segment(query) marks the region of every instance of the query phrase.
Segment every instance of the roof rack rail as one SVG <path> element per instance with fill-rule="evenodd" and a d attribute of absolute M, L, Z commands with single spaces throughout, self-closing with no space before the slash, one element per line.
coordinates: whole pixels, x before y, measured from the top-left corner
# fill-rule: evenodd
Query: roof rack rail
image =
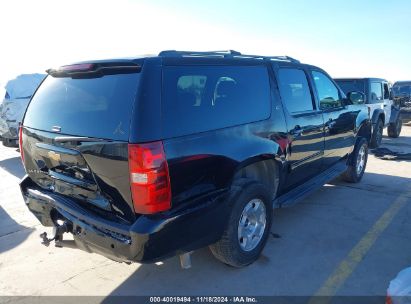
<path fill-rule="evenodd" d="M 265 60 L 282 61 L 296 63 L 300 63 L 300 61 L 291 57 L 287 56 L 271 56 L 253 55 L 243 54 L 237 51 L 232 50 L 220 51 L 197 52 L 193 51 L 185 51 L 167 50 L 159 53 L 159 56 L 174 57 L 210 57 L 233 58 L 249 58 Z"/>
<path fill-rule="evenodd" d="M 239 57 L 246 58 L 252 58 L 265 60 L 282 61 L 296 63 L 301 63 L 300 61 L 296 59 L 289 56 L 271 56 L 255 55 L 241 54 L 241 56 Z"/>
<path fill-rule="evenodd" d="M 159 53 L 159 56 L 178 57 L 205 57 L 209 56 L 214 57 L 225 57 L 240 56 L 241 54 L 242 53 L 233 50 L 213 51 L 206 51 L 202 52 L 192 51 L 182 51 L 170 50 L 166 50 Z"/>

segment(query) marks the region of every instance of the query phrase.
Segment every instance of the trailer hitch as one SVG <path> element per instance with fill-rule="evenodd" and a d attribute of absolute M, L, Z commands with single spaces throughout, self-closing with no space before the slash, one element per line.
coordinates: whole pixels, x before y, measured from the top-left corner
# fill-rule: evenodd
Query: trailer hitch
<path fill-rule="evenodd" d="M 64 223 L 60 225 L 56 224 L 57 225 L 53 227 L 52 237 L 48 238 L 47 232 L 44 232 L 40 234 L 40 238 L 43 239 L 41 243 L 47 247 L 49 246 L 52 241 L 55 241 L 55 246 L 60 248 L 59 243 L 59 242 L 63 241 L 63 233 L 72 231 L 72 224 L 66 221 Z"/>

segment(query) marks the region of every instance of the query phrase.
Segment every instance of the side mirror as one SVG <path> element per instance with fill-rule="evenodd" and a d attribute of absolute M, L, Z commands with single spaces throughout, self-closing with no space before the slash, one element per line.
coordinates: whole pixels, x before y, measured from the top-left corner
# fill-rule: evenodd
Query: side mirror
<path fill-rule="evenodd" d="M 353 91 L 351 93 L 350 91 L 347 95 L 348 100 L 350 100 L 352 104 L 364 104 L 365 102 L 365 94 L 361 92 Z"/>

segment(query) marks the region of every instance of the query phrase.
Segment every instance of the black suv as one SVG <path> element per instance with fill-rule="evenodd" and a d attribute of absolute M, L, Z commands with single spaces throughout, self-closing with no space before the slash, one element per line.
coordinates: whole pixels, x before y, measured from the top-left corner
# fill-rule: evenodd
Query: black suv
<path fill-rule="evenodd" d="M 399 81 L 395 82 L 392 88 L 394 102 L 401 106 L 402 107 L 411 107 L 411 81 Z"/>
<path fill-rule="evenodd" d="M 29 104 L 20 132 L 21 156 L 27 173 L 20 185 L 26 204 L 43 225 L 55 227 L 52 238 L 42 233 L 43 243 L 48 244 L 53 238 L 60 247 L 71 241 L 62 239 L 65 232 L 72 233 L 75 245 L 84 250 L 101 254 L 117 261 L 154 262 L 177 254 L 185 258 L 190 251 L 209 245 L 215 256 L 226 264 L 238 267 L 248 265 L 257 259 L 265 244 L 272 222 L 273 208 L 289 206 L 341 173 L 347 181 L 357 182 L 362 178 L 366 164 L 371 129 L 367 108 L 356 103 L 358 93 L 350 93 L 348 99 L 326 72 L 288 57 L 269 57 L 246 55 L 234 51 L 220 52 L 190 52 L 164 51 L 157 56 L 129 59 L 82 62 L 50 70 Z"/>

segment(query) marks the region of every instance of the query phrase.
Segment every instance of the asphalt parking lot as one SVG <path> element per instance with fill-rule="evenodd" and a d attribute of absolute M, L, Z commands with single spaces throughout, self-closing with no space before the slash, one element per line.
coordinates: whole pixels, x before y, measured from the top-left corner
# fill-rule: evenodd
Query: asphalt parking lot
<path fill-rule="evenodd" d="M 19 192 L 18 181 L 24 174 L 18 151 L 0 146 L 0 295 L 98 295 L 104 297 L 110 295 L 301 295 L 385 295 L 390 280 L 402 269 L 411 265 L 411 160 L 383 160 L 370 155 L 365 175 L 360 184 L 348 184 L 336 179 L 292 208 L 277 210 L 274 219 L 272 234 L 261 257 L 255 264 L 243 269 L 233 269 L 216 261 L 207 248 L 196 251 L 192 257 L 193 267 L 187 270 L 181 269 L 177 257 L 153 265 L 129 265 L 116 263 L 98 255 L 85 253 L 74 249 L 65 249 L 41 246 L 39 235 L 45 230 L 27 209 Z M 392 139 L 384 136 L 383 147 L 399 152 L 411 153 L 411 122 L 406 122 L 400 138 Z"/>

